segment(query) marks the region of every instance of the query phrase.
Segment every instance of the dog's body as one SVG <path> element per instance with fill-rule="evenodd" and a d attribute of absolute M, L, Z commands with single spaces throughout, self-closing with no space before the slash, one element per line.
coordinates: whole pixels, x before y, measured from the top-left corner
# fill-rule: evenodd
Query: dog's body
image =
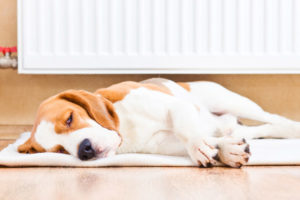
<path fill-rule="evenodd" d="M 43 152 L 48 151 L 65 152 L 85 160 L 96 157 L 105 157 L 116 153 L 149 153 L 184 156 L 189 155 L 193 161 L 203 166 L 215 165 L 218 161 L 233 167 L 239 167 L 247 162 L 250 154 L 249 147 L 246 143 L 244 138 L 248 139 L 264 137 L 289 138 L 300 138 L 300 123 L 264 111 L 257 105 L 248 99 L 230 91 L 215 83 L 205 82 L 176 83 L 165 79 L 150 79 L 139 83 L 133 82 L 123 82 L 110 87 L 97 90 L 94 94 L 83 91 L 66 91 L 47 100 L 40 106 L 37 119 L 32 132 L 31 138 L 24 144 L 19 147 L 19 152 Z M 238 123 L 238 117 L 260 121 L 266 123 L 258 126 L 245 126 Z"/>

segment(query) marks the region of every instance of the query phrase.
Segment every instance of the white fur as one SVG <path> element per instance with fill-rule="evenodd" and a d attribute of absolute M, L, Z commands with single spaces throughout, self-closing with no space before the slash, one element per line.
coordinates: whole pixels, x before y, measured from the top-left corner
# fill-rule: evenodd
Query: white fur
<path fill-rule="evenodd" d="M 173 96 L 144 88 L 140 88 L 133 90 L 121 101 L 114 104 L 118 115 L 120 119 L 120 132 L 123 137 L 123 143 L 117 153 L 139 152 L 144 153 L 155 153 L 171 155 L 184 155 L 188 154 L 194 161 L 205 166 L 209 163 L 215 164 L 213 157 L 218 154 L 221 161 L 228 165 L 235 167 L 245 163 L 250 155 L 245 151 L 246 143 L 240 138 L 277 137 L 300 137 L 300 124 L 279 116 L 264 111 L 257 105 L 253 102 L 245 97 L 238 95 L 215 83 L 207 82 L 200 82 L 190 83 L 191 91 L 187 91 L 173 81 L 166 81 L 162 83 L 172 92 Z M 277 123 L 277 125 L 269 125 L 254 127 L 241 126 L 237 122 L 237 117 L 242 117 L 270 123 Z M 223 113 L 222 117 L 211 114 L 214 112 Z M 229 135 L 235 136 L 238 139 L 226 137 Z M 248 135 L 244 135 L 247 131 Z M 215 148 L 219 147 L 219 151 Z"/>
<path fill-rule="evenodd" d="M 120 139 L 116 132 L 104 128 L 97 123 L 93 120 L 88 120 L 88 123 L 92 126 L 80 129 L 70 133 L 59 134 L 55 132 L 54 125 L 53 123 L 45 121 L 41 121 L 41 122 L 38 126 L 35 134 L 35 138 L 36 142 L 40 144 L 44 149 L 49 150 L 57 145 L 61 145 L 72 155 L 77 156 L 78 148 L 79 144 L 86 138 L 90 140 L 94 149 L 109 149 L 111 153 L 114 153 L 120 142 Z"/>
<path fill-rule="evenodd" d="M 115 108 L 120 120 L 120 132 L 123 138 L 123 142 L 118 151 L 118 153 L 132 152 L 149 153 L 157 153 L 171 155 L 181 155 L 185 154 L 185 149 L 182 143 L 177 139 L 173 133 L 168 113 L 174 102 L 174 97 L 155 91 L 144 88 L 140 88 L 133 90 L 121 101 L 114 104 Z"/>

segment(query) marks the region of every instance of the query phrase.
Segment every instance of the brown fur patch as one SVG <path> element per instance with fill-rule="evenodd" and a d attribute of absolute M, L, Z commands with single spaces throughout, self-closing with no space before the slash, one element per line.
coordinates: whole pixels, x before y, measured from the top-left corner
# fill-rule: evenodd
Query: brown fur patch
<path fill-rule="evenodd" d="M 107 99 L 113 103 L 114 103 L 123 99 L 131 90 L 136 89 L 142 87 L 152 90 L 161 92 L 169 95 L 171 94 L 169 90 L 165 87 L 161 87 L 155 84 L 147 83 L 141 83 L 129 81 L 125 82 L 124 82 L 117 84 L 115 84 L 107 88 L 103 88 L 98 90 L 94 93 L 99 94 L 100 94 Z"/>
<path fill-rule="evenodd" d="M 188 83 L 184 82 L 178 82 L 176 83 L 185 89 L 185 90 L 190 91 L 191 91 L 190 85 Z"/>

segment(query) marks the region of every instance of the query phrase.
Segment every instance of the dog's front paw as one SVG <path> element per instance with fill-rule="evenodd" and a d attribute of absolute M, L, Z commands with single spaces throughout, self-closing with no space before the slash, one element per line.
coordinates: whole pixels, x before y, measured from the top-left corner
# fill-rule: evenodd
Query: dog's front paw
<path fill-rule="evenodd" d="M 245 139 L 228 138 L 224 138 L 218 145 L 219 151 L 218 155 L 219 157 L 219 161 L 229 166 L 238 168 L 247 163 L 251 154 L 250 153 L 249 144 L 247 144 Z"/>
<path fill-rule="evenodd" d="M 190 144 L 188 148 L 188 152 L 192 160 L 200 166 L 206 167 L 210 167 L 216 165 L 217 163 L 216 158 L 218 158 L 218 149 L 213 146 L 208 144 L 208 142 L 204 139 L 200 139 L 196 141 L 194 141 Z"/>

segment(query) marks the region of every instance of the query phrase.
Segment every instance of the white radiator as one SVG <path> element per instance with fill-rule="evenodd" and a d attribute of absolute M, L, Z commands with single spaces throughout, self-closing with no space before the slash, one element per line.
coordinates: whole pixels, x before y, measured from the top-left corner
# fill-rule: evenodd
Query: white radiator
<path fill-rule="evenodd" d="M 300 0 L 18 0 L 19 72 L 24 73 L 300 73 Z"/>

